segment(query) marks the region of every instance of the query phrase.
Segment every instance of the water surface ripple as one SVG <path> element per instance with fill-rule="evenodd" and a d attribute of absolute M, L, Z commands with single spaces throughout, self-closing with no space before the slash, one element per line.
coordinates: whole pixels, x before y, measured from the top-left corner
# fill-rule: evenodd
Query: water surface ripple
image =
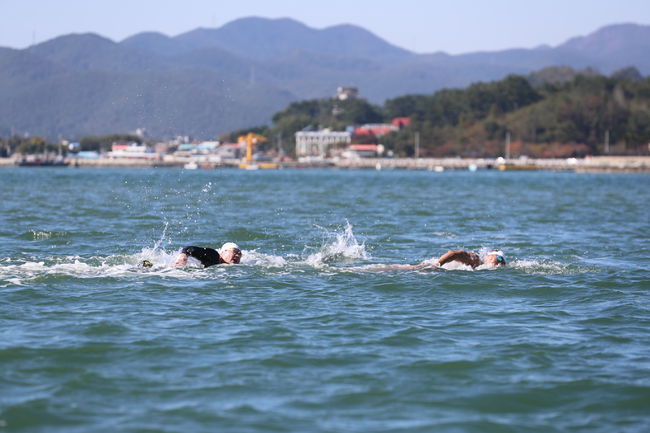
<path fill-rule="evenodd" d="M 0 431 L 15 432 L 434 432 L 646 432 L 650 427 L 650 199 L 650 176 L 553 173 L 358 171 L 217 171 L 8 168 L 0 170 Z M 496 270 L 457 269 L 419 272 L 394 269 L 390 265 L 417 263 L 458 247 L 478 251 L 493 247 L 504 249 L 510 266 Z M 245 252 L 240 266 L 176 269 L 171 266 L 181 246 L 191 244 L 217 247 L 226 240 L 237 241 Z M 137 266 L 145 258 L 156 264 L 149 270 Z"/>

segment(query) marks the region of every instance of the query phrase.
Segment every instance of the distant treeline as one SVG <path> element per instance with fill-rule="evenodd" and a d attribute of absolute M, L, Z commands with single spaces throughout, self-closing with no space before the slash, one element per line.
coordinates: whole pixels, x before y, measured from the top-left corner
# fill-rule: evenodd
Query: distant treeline
<path fill-rule="evenodd" d="M 67 150 L 58 144 L 52 143 L 41 137 L 22 137 L 15 136 L 7 138 L 0 139 L 0 157 L 6 157 L 10 156 L 14 153 L 29 154 L 62 153 L 64 155 Z"/>
<path fill-rule="evenodd" d="M 0 140 L 0 157 L 8 157 L 14 153 L 31 154 L 60 153 L 64 155 L 68 153 L 69 148 L 59 143 L 52 143 L 41 137 L 24 137 L 14 136 Z M 141 143 L 142 139 L 139 136 L 131 134 L 111 134 L 99 136 L 90 136 L 82 138 L 79 143 L 79 147 L 75 150 L 88 151 L 96 151 L 101 152 L 110 150 L 113 143 L 120 141 Z"/>
<path fill-rule="evenodd" d="M 589 70 L 575 71 L 569 68 L 548 68 L 526 77 L 513 75 L 496 82 L 474 84 L 465 89 L 445 89 L 430 95 L 409 95 L 387 100 L 383 106 L 372 105 L 362 99 L 345 100 L 323 99 L 296 102 L 273 116 L 273 125 L 254 128 L 256 132 L 271 138 L 266 146 L 275 146 L 278 140 L 293 142 L 295 131 L 325 128 L 341 130 L 347 126 L 391 121 L 394 117 L 410 117 L 411 124 L 401 130 L 379 137 L 358 136 L 352 138 L 356 143 L 380 142 L 399 156 L 414 155 L 415 133 L 419 133 L 419 156 L 503 156 L 507 134 L 511 141 L 511 156 L 558 157 L 604 154 L 607 142 L 610 154 L 632 154 L 647 153 L 650 140 L 650 78 L 643 78 L 635 68 L 627 68 L 606 77 Z M 220 138 L 233 140 L 244 131 L 236 131 Z"/>

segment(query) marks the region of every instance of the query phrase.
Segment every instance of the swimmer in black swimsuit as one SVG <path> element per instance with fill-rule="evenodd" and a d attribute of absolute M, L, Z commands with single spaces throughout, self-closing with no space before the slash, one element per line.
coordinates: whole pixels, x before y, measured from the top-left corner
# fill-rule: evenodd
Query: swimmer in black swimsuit
<path fill-rule="evenodd" d="M 183 248 L 174 266 L 178 267 L 186 265 L 189 257 L 192 257 L 200 261 L 204 267 L 221 264 L 236 264 L 240 262 L 242 254 L 241 250 L 236 243 L 228 242 L 223 245 L 219 251 L 214 249 L 194 246 L 188 246 Z"/>

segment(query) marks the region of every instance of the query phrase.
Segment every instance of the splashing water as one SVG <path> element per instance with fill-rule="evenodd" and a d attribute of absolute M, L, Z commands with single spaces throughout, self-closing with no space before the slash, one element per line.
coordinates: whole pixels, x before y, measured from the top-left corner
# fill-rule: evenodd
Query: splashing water
<path fill-rule="evenodd" d="M 575 264 L 565 263 L 546 259 L 536 260 L 522 259 L 508 263 L 508 267 L 530 274 L 549 275 L 580 274 L 598 270 L 595 268 L 581 267 Z"/>
<path fill-rule="evenodd" d="M 280 256 L 276 256 L 262 253 L 255 250 L 243 250 L 242 255 L 241 264 L 265 267 L 283 267 L 287 265 L 287 260 Z"/>
<path fill-rule="evenodd" d="M 202 192 L 206 193 L 210 191 L 212 188 L 212 182 L 208 182 L 202 189 Z"/>
<path fill-rule="evenodd" d="M 202 267 L 198 261 L 191 259 L 186 267 L 175 269 L 174 264 L 178 256 L 179 250 L 166 250 L 160 246 L 166 242 L 172 242 L 168 237 L 169 222 L 164 222 L 161 236 L 149 247 L 143 247 L 140 252 L 134 254 L 84 257 L 77 256 L 26 258 L 19 260 L 6 258 L 0 261 L 0 287 L 6 287 L 7 284 L 20 286 L 41 277 L 61 275 L 79 278 L 118 277 L 132 277 L 136 275 L 164 275 L 183 279 L 188 278 L 197 279 L 214 278 L 214 273 L 197 273 L 191 270 Z M 256 250 L 243 251 L 241 265 L 265 268 L 293 268 L 297 266 L 305 265 L 315 268 L 324 268 L 336 263 L 346 265 L 371 258 L 366 249 L 364 242 L 359 242 L 354 234 L 352 225 L 348 221 L 341 231 L 332 231 L 319 227 L 323 232 L 323 242 L 317 250 L 306 255 L 289 254 L 285 257 L 263 253 Z M 576 274 L 593 271 L 594 269 L 566 263 L 543 259 L 537 260 L 511 260 L 506 268 L 529 274 L 549 275 Z M 344 266 L 341 270 L 363 273 L 367 272 L 412 271 L 417 270 L 406 264 L 363 264 L 359 266 Z M 436 258 L 421 262 L 430 264 L 432 269 L 455 271 L 495 270 L 482 265 L 475 269 L 458 262 L 450 262 L 441 267 L 437 266 Z M 155 264 L 150 268 L 144 268 L 140 265 L 144 259 Z M 491 249 L 483 248 L 479 252 L 482 258 Z"/>
<path fill-rule="evenodd" d="M 317 252 L 311 254 L 305 259 L 305 263 L 315 267 L 319 267 L 325 264 L 338 261 L 347 261 L 364 260 L 370 257 L 365 248 L 365 243 L 359 243 L 353 233 L 351 224 L 346 221 L 345 227 L 342 233 L 331 233 L 326 229 L 319 227 L 325 233 L 325 239 L 323 244 Z"/>

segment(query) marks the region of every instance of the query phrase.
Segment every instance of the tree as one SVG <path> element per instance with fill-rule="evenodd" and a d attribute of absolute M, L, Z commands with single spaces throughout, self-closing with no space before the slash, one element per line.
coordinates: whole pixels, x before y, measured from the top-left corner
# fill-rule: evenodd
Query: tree
<path fill-rule="evenodd" d="M 50 152 L 54 153 L 59 151 L 59 146 L 48 142 L 42 137 L 35 137 L 23 140 L 17 147 L 17 152 L 23 154 L 42 154 Z"/>
<path fill-rule="evenodd" d="M 141 144 L 142 140 L 139 136 L 131 134 L 109 134 L 111 135 L 95 136 L 91 136 L 83 137 L 80 141 L 80 150 L 85 151 L 93 151 L 102 152 L 111 148 L 112 144 L 116 142 L 133 142 Z"/>
<path fill-rule="evenodd" d="M 630 66 L 625 68 L 617 70 L 611 74 L 611 78 L 624 80 L 628 80 L 636 82 L 640 82 L 643 81 L 643 77 L 637 68 L 633 66 Z"/>

